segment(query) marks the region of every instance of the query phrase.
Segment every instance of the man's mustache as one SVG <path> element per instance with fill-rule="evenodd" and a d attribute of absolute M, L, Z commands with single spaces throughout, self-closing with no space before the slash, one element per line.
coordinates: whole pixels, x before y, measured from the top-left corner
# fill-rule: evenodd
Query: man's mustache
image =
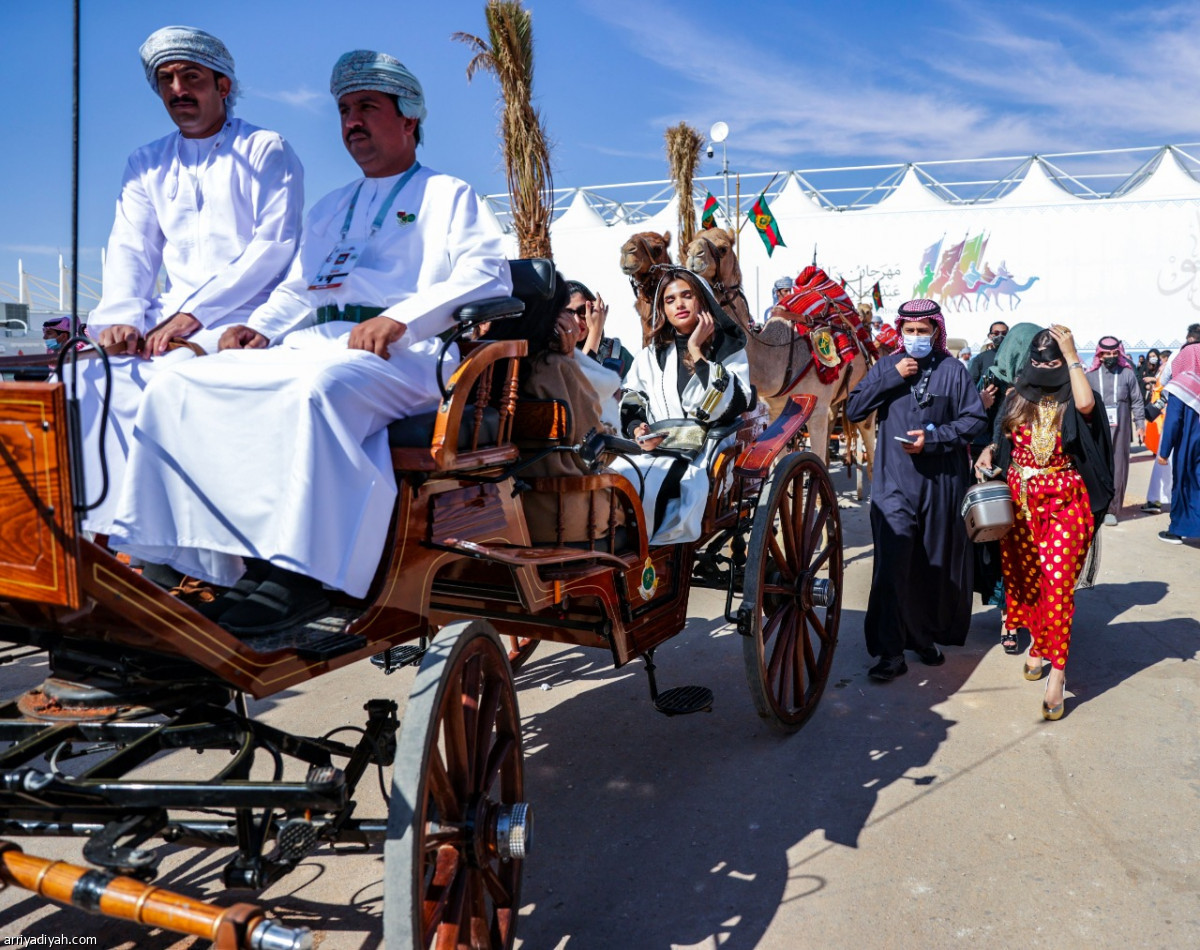
<path fill-rule="evenodd" d="M 177 96 L 171 98 L 169 105 L 174 106 L 183 104 L 198 105 L 197 100 L 189 96 Z"/>
<path fill-rule="evenodd" d="M 370 138 L 370 133 L 364 128 L 358 126 L 347 131 L 345 135 L 345 141 L 349 142 L 352 136 L 359 135 L 368 139 Z"/>

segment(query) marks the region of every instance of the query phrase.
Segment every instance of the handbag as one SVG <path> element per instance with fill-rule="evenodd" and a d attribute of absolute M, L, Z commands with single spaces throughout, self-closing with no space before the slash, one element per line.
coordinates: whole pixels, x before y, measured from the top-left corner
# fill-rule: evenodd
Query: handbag
<path fill-rule="evenodd" d="M 966 492 L 961 509 L 968 536 L 972 542 L 981 543 L 1000 540 L 1014 525 L 1014 507 L 1011 489 L 1006 481 L 985 481 L 972 486 Z"/>
<path fill-rule="evenodd" d="M 1154 422 L 1162 413 L 1166 406 L 1166 400 L 1165 396 L 1161 396 L 1153 401 L 1146 403 L 1144 410 L 1145 422 Z"/>

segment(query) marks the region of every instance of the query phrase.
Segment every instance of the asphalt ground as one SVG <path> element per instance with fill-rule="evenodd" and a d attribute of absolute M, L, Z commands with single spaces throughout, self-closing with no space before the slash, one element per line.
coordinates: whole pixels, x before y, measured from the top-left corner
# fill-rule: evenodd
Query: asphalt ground
<path fill-rule="evenodd" d="M 614 671 L 603 653 L 544 643 L 517 679 L 525 734 L 527 794 L 536 811 L 535 839 L 524 877 L 518 944 L 524 948 L 599 948 L 996 947 L 1180 947 L 1200 945 L 1200 602 L 1200 551 L 1195 543 L 1169 547 L 1156 538 L 1169 516 L 1139 514 L 1152 461 L 1144 451 L 1135 456 L 1124 519 L 1105 533 L 1101 583 L 1078 596 L 1064 720 L 1046 724 L 1039 715 L 1043 684 L 1021 678 L 1022 658 L 1001 652 L 998 610 L 976 605 L 969 640 L 936 669 L 909 658 L 909 672 L 887 686 L 869 681 L 861 628 L 872 564 L 867 504 L 855 504 L 844 476 L 834 473 L 844 497 L 845 591 L 840 640 L 828 689 L 811 723 L 793 736 L 781 736 L 756 717 L 745 683 L 740 637 L 721 620 L 723 598 L 707 590 L 694 593 L 687 629 L 656 653 L 660 688 L 695 682 L 715 690 L 714 711 L 670 719 L 654 712 L 640 665 Z M 166 854 L 158 884 L 224 903 L 257 898 L 287 923 L 311 926 L 321 948 L 371 948 L 381 945 L 382 854 L 317 851 L 295 872 L 258 894 L 222 890 L 219 871 L 231 853 L 160 846 Z M 404 702 L 413 672 L 387 676 L 361 663 L 251 707 L 258 717 L 296 732 L 317 734 L 361 720 L 364 700 L 378 695 Z M 182 948 L 198 942 L 90 917 L 11 889 L 0 894 L 0 939 L 98 935 L 104 948 Z M 28 660 L 0 670 L 4 696 L 41 681 L 45 666 Z M 19 839 L 30 853 L 78 861 L 80 842 L 72 839 Z M 362 814 L 383 815 L 379 793 L 370 774 L 359 786 Z"/>

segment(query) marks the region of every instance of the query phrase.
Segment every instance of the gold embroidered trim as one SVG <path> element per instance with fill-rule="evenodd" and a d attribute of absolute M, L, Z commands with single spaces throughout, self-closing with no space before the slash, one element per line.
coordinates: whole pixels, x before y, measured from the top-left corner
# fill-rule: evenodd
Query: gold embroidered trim
<path fill-rule="evenodd" d="M 1056 448 L 1058 429 L 1056 422 L 1058 404 L 1053 397 L 1043 397 L 1038 403 L 1036 417 L 1031 428 L 1030 449 L 1038 468 L 1045 468 Z"/>

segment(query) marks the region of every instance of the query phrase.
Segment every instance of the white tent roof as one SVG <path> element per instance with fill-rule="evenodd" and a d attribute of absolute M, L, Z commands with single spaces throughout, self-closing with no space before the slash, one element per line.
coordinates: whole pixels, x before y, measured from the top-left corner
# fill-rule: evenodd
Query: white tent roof
<path fill-rule="evenodd" d="M 1142 184 L 1126 193 L 1107 200 L 1116 203 L 1187 199 L 1200 198 L 1200 183 L 1182 168 L 1173 152 L 1167 150 L 1162 156 L 1156 169 Z"/>
<path fill-rule="evenodd" d="M 828 210 L 821 205 L 805 192 L 795 177 L 789 176 L 787 181 L 776 198 L 771 200 L 770 205 L 772 212 L 779 218 L 793 218 L 814 215 L 820 215 L 829 214 Z"/>
<path fill-rule="evenodd" d="M 576 193 L 567 209 L 551 224 L 551 234 L 563 230 L 605 227 L 606 223 L 601 215 L 592 208 L 581 190 Z"/>
<path fill-rule="evenodd" d="M 1035 157 L 1032 160 L 1022 181 L 1006 194 L 992 203 L 990 207 L 1031 206 L 1044 206 L 1069 202 L 1073 203 L 1083 200 L 1067 191 L 1051 178 L 1041 160 Z"/>
<path fill-rule="evenodd" d="M 929 210 L 944 210 L 949 207 L 948 203 L 939 198 L 921 183 L 914 168 L 910 166 L 906 171 L 900 183 L 893 192 L 876 205 L 863 209 L 863 213 L 887 213 Z"/>

